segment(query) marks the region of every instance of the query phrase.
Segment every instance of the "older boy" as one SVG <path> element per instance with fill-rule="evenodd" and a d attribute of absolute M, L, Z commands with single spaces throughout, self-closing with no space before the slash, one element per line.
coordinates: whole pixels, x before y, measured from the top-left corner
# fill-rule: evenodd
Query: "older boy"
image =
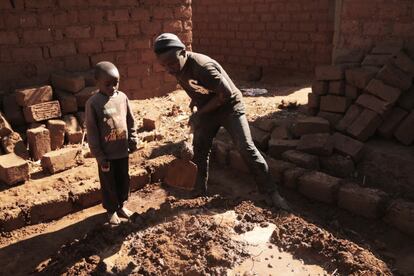
<path fill-rule="evenodd" d="M 103 200 L 103 206 L 107 211 L 110 224 L 118 224 L 121 222 L 119 217 L 129 218 L 132 214 L 124 205 L 128 198 L 129 192 L 128 154 L 134 152 L 137 148 L 137 140 L 134 119 L 129 105 L 129 101 L 126 95 L 122 92 L 118 90 L 120 76 L 118 70 L 115 65 L 106 61 L 96 63 L 95 70 L 95 76 L 99 92 L 90 98 L 86 105 L 86 124 L 89 147 L 97 160 Z"/>
<path fill-rule="evenodd" d="M 175 76 L 179 83 L 191 98 L 191 108 L 196 105 L 199 110 L 191 115 L 189 123 L 194 128 L 194 138 L 193 142 L 194 150 L 194 161 L 198 167 L 197 186 L 196 194 L 205 193 L 207 189 L 209 158 L 213 139 L 222 125 L 229 132 L 238 150 L 254 175 L 261 191 L 269 196 L 274 206 L 285 209 L 289 209 L 288 204 L 279 194 L 275 183 L 270 175 L 267 163 L 253 143 L 242 99 L 242 94 L 219 63 L 207 56 L 192 52 L 187 52 L 184 45 L 175 34 L 165 33 L 157 37 L 154 44 L 154 51 L 160 64 L 171 74 Z"/>

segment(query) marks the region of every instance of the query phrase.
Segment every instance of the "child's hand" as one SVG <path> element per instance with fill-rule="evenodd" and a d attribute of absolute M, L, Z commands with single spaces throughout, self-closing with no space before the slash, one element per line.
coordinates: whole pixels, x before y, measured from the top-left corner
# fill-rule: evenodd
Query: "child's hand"
<path fill-rule="evenodd" d="M 101 162 L 100 165 L 102 171 L 105 172 L 109 172 L 110 170 L 110 162 L 106 160 L 105 160 Z"/>

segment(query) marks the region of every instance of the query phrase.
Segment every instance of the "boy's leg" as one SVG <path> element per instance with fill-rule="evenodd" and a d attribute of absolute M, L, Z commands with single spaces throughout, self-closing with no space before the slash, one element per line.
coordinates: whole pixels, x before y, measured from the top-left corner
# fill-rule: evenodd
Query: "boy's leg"
<path fill-rule="evenodd" d="M 103 206 L 107 211 L 109 213 L 114 213 L 119 208 L 117 192 L 116 191 L 116 185 L 113 162 L 109 160 L 110 164 L 110 170 L 107 172 L 103 172 L 98 163 L 98 169 L 101 188 L 102 196 L 102 202 Z"/>
<path fill-rule="evenodd" d="M 193 162 L 197 165 L 198 171 L 196 180 L 195 193 L 204 193 L 207 191 L 207 187 L 209 164 L 209 157 L 212 145 L 212 142 L 220 126 L 218 121 L 213 118 L 203 118 L 198 128 L 194 130 L 194 134 L 193 143 L 194 153 Z"/>
<path fill-rule="evenodd" d="M 118 204 L 119 208 L 122 208 L 125 202 L 128 200 L 130 188 L 129 175 L 129 159 L 127 156 L 126 158 L 118 159 L 112 161 L 114 164 L 115 169 L 114 174 L 116 181 L 116 189 Z"/>
<path fill-rule="evenodd" d="M 277 190 L 277 186 L 269 172 L 269 169 L 267 163 L 254 144 L 251 134 L 248 122 L 245 115 L 229 115 L 224 121 L 224 126 L 230 134 L 236 146 L 242 157 L 249 167 L 255 178 L 260 190 L 266 194 L 270 195 L 270 199 L 273 205 L 286 210 L 291 210 L 285 199 L 281 197 Z"/>
<path fill-rule="evenodd" d="M 275 191 L 277 188 L 277 186 L 270 175 L 267 163 L 254 144 L 251 134 L 248 122 L 245 115 L 238 115 L 230 114 L 224 121 L 224 126 L 231 136 L 236 147 L 240 153 L 243 159 L 246 163 L 254 176 L 259 188 L 263 192 L 270 193 Z"/>

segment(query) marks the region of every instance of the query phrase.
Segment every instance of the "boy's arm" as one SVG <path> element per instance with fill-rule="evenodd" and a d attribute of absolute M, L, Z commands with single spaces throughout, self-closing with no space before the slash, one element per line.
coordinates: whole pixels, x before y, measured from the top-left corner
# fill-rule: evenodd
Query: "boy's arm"
<path fill-rule="evenodd" d="M 96 114 L 94 109 L 89 102 L 86 106 L 85 115 L 86 119 L 85 117 L 86 123 L 85 121 L 87 131 L 88 143 L 91 151 L 97 160 L 99 164 L 102 164 L 105 160 L 106 158 L 102 150 L 100 140 L 100 132 L 97 125 L 97 119 Z"/>
<path fill-rule="evenodd" d="M 127 109 L 127 123 L 128 139 L 129 149 L 131 153 L 137 150 L 137 136 L 135 119 L 134 119 L 130 105 L 128 98 L 126 99 Z"/>
<path fill-rule="evenodd" d="M 202 81 L 209 90 L 213 91 L 216 95 L 205 105 L 199 110 L 198 109 L 198 114 L 201 115 L 215 110 L 227 102 L 231 97 L 232 93 L 231 88 L 229 84 L 226 79 L 222 76 L 221 72 L 212 64 L 208 64 L 202 69 L 200 76 L 202 79 Z"/>

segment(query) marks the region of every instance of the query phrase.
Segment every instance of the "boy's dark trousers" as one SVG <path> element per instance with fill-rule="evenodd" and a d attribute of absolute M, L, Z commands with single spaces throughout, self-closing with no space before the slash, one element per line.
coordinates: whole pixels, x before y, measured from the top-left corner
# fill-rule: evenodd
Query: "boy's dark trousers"
<path fill-rule="evenodd" d="M 277 186 L 269 172 L 268 164 L 255 146 L 252 137 L 246 115 L 239 115 L 232 111 L 220 110 L 201 117 L 199 126 L 195 129 L 193 142 L 194 150 L 194 156 L 193 160 L 198 167 L 198 171 L 196 185 L 197 190 L 205 191 L 207 186 L 209 163 L 209 158 L 213 140 L 221 126 L 225 128 L 232 138 L 237 149 L 253 174 L 260 191 L 270 194 L 277 190 Z"/>
<path fill-rule="evenodd" d="M 127 200 L 129 195 L 129 190 L 130 186 L 129 181 L 129 158 L 125 157 L 127 158 L 108 160 L 110 164 L 110 170 L 107 172 L 103 172 L 99 164 L 98 167 L 101 187 L 103 207 L 109 212 L 115 212 L 120 209 Z"/>

